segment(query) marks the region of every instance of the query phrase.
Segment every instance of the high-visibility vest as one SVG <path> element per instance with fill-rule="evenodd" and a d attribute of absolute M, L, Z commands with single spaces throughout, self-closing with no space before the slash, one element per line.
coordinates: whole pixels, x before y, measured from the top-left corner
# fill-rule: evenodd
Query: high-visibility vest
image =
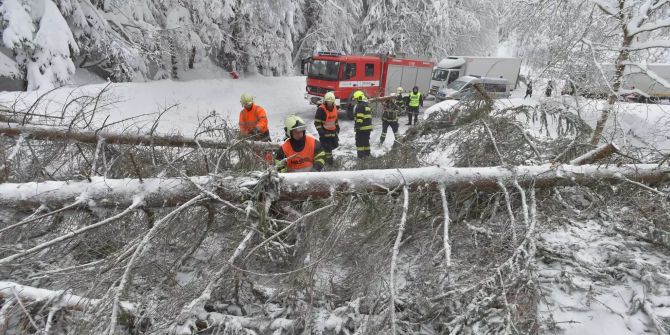
<path fill-rule="evenodd" d="M 416 94 L 413 92 L 411 92 L 409 96 L 409 101 L 408 106 L 411 107 L 419 107 L 421 94 L 422 93 L 418 92 Z"/>
<path fill-rule="evenodd" d="M 247 135 L 251 134 L 251 131 L 258 126 L 261 133 L 267 132 L 267 129 L 258 123 L 263 119 L 267 119 L 265 110 L 261 107 L 254 103 L 249 111 L 244 107 L 240 112 L 239 118 L 239 122 L 240 134 Z"/>
<path fill-rule="evenodd" d="M 284 154 L 287 159 L 286 167 L 288 172 L 310 172 L 314 164 L 314 152 L 316 144 L 316 138 L 305 133 L 305 145 L 301 152 L 296 152 L 291 145 L 289 138 L 283 143 L 282 148 Z"/>
<path fill-rule="evenodd" d="M 322 108 L 325 113 L 326 117 L 325 121 L 323 123 L 323 128 L 329 131 L 334 131 L 338 128 L 336 128 L 336 123 L 338 119 L 338 110 L 336 106 L 333 106 L 333 110 L 329 111 L 323 103 L 320 107 L 321 108 Z"/>

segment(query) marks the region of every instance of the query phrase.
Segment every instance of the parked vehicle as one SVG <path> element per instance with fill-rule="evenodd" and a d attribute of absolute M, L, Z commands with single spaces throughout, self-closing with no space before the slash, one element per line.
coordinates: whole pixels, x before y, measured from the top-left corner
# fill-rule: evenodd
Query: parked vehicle
<path fill-rule="evenodd" d="M 358 90 L 362 90 L 368 97 L 376 97 L 383 96 L 393 93 L 398 86 L 410 91 L 414 86 L 418 86 L 421 92 L 428 93 L 434 62 L 416 57 L 399 57 L 391 55 L 347 55 L 335 52 L 318 52 L 317 54 L 303 61 L 302 73 L 307 75 L 305 99 L 314 104 L 319 104 L 327 91 L 334 91 L 336 98 L 336 104 L 340 106 L 340 110 L 345 110 L 350 119 L 354 119 L 350 109 L 353 93 Z"/>
<path fill-rule="evenodd" d="M 473 76 L 495 78 L 505 78 L 509 83 L 509 90 L 516 88 L 520 70 L 521 62 L 520 58 L 483 57 L 465 56 L 451 56 L 439 62 L 437 66 L 433 71 L 431 82 L 430 94 L 436 95 L 437 91 L 463 76 Z"/>
<path fill-rule="evenodd" d="M 670 83 L 670 64 L 664 63 L 646 64 L 646 70 L 641 69 L 638 65 L 626 65 L 624 69 L 622 84 L 620 93 L 620 99 L 624 101 L 635 102 L 654 102 L 663 100 L 670 101 L 670 87 L 666 87 L 663 82 Z M 601 99 L 606 99 L 611 92 L 610 87 L 613 76 L 614 78 L 615 66 L 612 64 L 601 64 L 600 66 L 577 73 L 573 77 L 577 87 L 577 94 L 590 98 Z M 607 81 L 603 79 L 607 77 Z"/>
<path fill-rule="evenodd" d="M 470 97 L 474 94 L 474 86 L 479 84 L 488 96 L 495 99 L 506 98 L 510 97 L 510 84 L 508 80 L 503 78 L 496 78 L 468 76 L 464 76 L 457 79 L 439 90 L 436 95 L 436 99 L 440 101 L 448 99 L 454 99 L 458 100 Z"/>

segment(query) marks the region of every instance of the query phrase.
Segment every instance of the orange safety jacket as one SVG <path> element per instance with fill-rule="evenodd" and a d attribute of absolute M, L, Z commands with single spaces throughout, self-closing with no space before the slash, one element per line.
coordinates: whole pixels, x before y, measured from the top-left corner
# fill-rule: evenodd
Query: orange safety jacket
<path fill-rule="evenodd" d="M 243 135 L 251 135 L 252 129 L 257 128 L 260 133 L 268 133 L 268 125 L 267 116 L 266 112 L 264 108 L 254 103 L 249 111 L 244 107 L 240 112 L 239 119 L 239 123 L 240 133 Z"/>
<path fill-rule="evenodd" d="M 282 149 L 284 154 L 287 159 L 286 165 L 287 169 L 287 172 L 310 172 L 314 164 L 314 152 L 316 144 L 316 137 L 305 133 L 305 144 L 303 149 L 299 152 L 294 151 L 288 138 L 283 144 Z"/>
<path fill-rule="evenodd" d="M 325 113 L 326 117 L 325 121 L 323 123 L 323 128 L 329 131 L 336 131 L 337 128 L 336 128 L 338 116 L 338 110 L 336 106 L 333 106 L 333 110 L 329 111 L 323 103 L 320 107 Z"/>

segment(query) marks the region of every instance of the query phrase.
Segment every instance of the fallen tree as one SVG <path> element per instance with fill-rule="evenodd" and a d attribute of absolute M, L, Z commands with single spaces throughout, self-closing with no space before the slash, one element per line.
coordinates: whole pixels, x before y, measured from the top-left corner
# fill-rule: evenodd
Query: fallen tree
<path fill-rule="evenodd" d="M 406 186 L 411 190 L 438 190 L 441 185 L 448 191 L 457 191 L 473 187 L 480 190 L 497 190 L 499 181 L 516 179 L 520 185 L 541 188 L 571 185 L 590 185 L 601 182 L 616 183 L 627 181 L 650 183 L 659 183 L 667 181 L 670 174 L 670 167 L 650 164 L 610 166 L 590 165 L 553 165 L 548 164 L 539 166 L 493 167 L 474 168 L 432 167 L 409 169 L 397 169 L 278 174 L 279 181 L 279 200 L 288 200 L 312 198 L 326 198 L 335 193 L 356 193 L 360 192 L 383 193 L 395 192 Z M 144 207 L 171 207 L 179 205 L 200 194 L 206 189 L 224 199 L 240 200 L 257 185 L 257 178 L 252 175 L 237 177 L 212 176 L 183 178 L 106 179 L 102 177 L 92 178 L 92 182 L 82 181 L 50 181 L 38 183 L 10 183 L 0 184 L 0 207 L 19 209 L 34 209 L 43 206 L 59 208 L 76 202 L 94 207 L 129 207 L 137 197 L 142 197 Z"/>
<path fill-rule="evenodd" d="M 274 150 L 278 149 L 280 145 L 276 143 L 252 141 L 241 141 L 233 143 L 220 141 L 213 139 L 204 138 L 200 139 L 186 137 L 175 135 L 164 136 L 156 135 L 133 135 L 125 133 L 121 134 L 107 131 L 86 131 L 55 127 L 22 126 L 13 124 L 7 125 L 0 125 L 0 136 L 14 137 L 18 138 L 22 136 L 26 139 L 46 140 L 55 141 L 73 141 L 84 143 L 95 144 L 102 140 L 108 144 L 117 144 L 150 146 L 186 147 L 224 149 L 232 147 L 240 143 L 244 143 L 249 146 L 259 149 L 266 150 Z"/>
<path fill-rule="evenodd" d="M 0 281 L 0 298 L 8 300 L 14 299 L 15 297 L 32 302 L 47 301 L 61 308 L 77 310 L 83 310 L 94 307 L 102 302 L 102 300 L 83 297 L 61 290 L 56 291 L 42 288 L 38 288 L 7 281 Z M 119 302 L 123 311 L 133 315 L 137 311 L 134 304 L 127 302 Z"/>

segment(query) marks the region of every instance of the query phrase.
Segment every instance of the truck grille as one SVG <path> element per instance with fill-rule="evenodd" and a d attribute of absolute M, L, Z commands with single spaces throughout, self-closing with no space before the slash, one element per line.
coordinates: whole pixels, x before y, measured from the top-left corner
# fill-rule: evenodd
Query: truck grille
<path fill-rule="evenodd" d="M 439 87 L 437 86 L 432 86 L 429 92 L 431 94 L 435 95 L 436 93 L 439 89 Z"/>
<path fill-rule="evenodd" d="M 313 93 L 325 95 L 329 90 L 326 88 L 319 87 L 313 86 L 307 86 L 308 91 L 309 93 Z"/>

